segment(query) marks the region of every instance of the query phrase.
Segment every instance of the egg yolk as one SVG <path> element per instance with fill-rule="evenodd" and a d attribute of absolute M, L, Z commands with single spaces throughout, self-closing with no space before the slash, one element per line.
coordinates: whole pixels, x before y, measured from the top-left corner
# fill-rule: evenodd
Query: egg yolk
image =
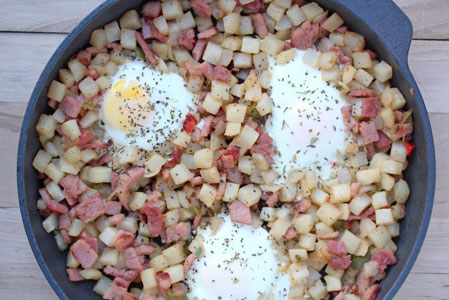
<path fill-rule="evenodd" d="M 141 86 L 135 82 L 129 82 L 122 80 L 114 84 L 110 91 L 105 95 L 105 99 L 103 105 L 103 113 L 104 121 L 110 126 L 118 130 L 130 132 L 131 131 L 135 131 L 143 127 L 150 122 L 153 110 L 153 105 L 149 93 Z"/>

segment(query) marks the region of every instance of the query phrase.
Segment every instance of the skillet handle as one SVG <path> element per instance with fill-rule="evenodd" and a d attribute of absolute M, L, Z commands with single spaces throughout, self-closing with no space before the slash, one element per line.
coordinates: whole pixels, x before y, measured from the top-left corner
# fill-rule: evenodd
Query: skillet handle
<path fill-rule="evenodd" d="M 377 40 L 387 46 L 391 53 L 398 62 L 400 66 L 408 69 L 408 61 L 407 59 L 413 34 L 413 27 L 411 21 L 399 7 L 391 0 L 337 0 L 336 2 L 345 7 L 346 12 L 349 10 L 363 22 L 367 24 L 376 36 Z M 349 18 L 344 18 L 346 22 Z M 323 4 L 327 2 L 325 0 Z M 357 28 L 353 26 L 351 28 Z"/>

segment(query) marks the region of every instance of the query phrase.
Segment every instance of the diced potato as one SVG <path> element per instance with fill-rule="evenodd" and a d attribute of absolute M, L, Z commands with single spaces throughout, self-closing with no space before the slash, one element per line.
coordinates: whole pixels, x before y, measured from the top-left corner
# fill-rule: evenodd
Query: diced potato
<path fill-rule="evenodd" d="M 252 65 L 252 58 L 251 54 L 248 53 L 236 52 L 235 51 L 233 61 L 234 59 L 234 67 L 242 69 L 246 69 L 251 67 Z"/>
<path fill-rule="evenodd" d="M 271 35 L 267 35 L 262 41 L 260 45 L 260 49 L 270 55 L 275 56 L 278 54 L 283 50 L 284 46 L 284 42 Z"/>
<path fill-rule="evenodd" d="M 71 141 L 76 141 L 77 139 L 81 134 L 80 130 L 76 121 L 77 120 L 71 119 L 73 120 L 69 120 L 63 123 L 61 129 L 64 135 L 68 137 Z"/>
<path fill-rule="evenodd" d="M 298 245 L 303 248 L 309 251 L 313 251 L 315 248 L 316 239 L 316 235 L 311 233 L 307 233 L 305 234 L 300 234 L 299 237 Z"/>
<path fill-rule="evenodd" d="M 220 61 L 222 53 L 222 48 L 218 45 L 214 43 L 210 42 L 208 42 L 202 57 L 204 61 L 208 62 L 215 65 L 218 65 Z"/>
<path fill-rule="evenodd" d="M 304 283 L 304 281 L 308 279 L 309 277 L 309 270 L 306 263 L 301 263 L 295 262 L 290 265 L 289 270 L 289 282 L 294 285 Z"/>
<path fill-rule="evenodd" d="M 89 181 L 93 183 L 101 183 L 105 182 L 107 183 L 111 182 L 112 168 L 103 166 L 100 166 L 96 167 L 91 167 L 88 172 L 89 177 Z"/>
<path fill-rule="evenodd" d="M 177 19 L 176 21 L 181 29 L 182 30 L 192 28 L 194 28 L 196 24 L 192 14 L 190 11 L 187 11 L 182 17 Z"/>
<path fill-rule="evenodd" d="M 164 255 L 161 254 L 154 257 L 150 260 L 150 266 L 157 272 L 158 272 L 164 269 L 169 266 L 169 263 L 167 259 Z"/>
<path fill-rule="evenodd" d="M 211 90 L 210 94 L 214 99 L 227 101 L 228 99 L 229 101 L 230 86 L 228 83 L 218 80 L 212 80 L 211 86 Z"/>
<path fill-rule="evenodd" d="M 327 291 L 331 292 L 334 291 L 340 291 L 342 288 L 342 284 L 340 279 L 330 275 L 327 275 L 323 277 L 325 278 Z"/>
<path fill-rule="evenodd" d="M 204 182 L 211 184 L 216 184 L 220 183 L 220 175 L 217 168 L 215 166 L 208 169 L 204 169 L 200 170 L 200 174 L 203 179 Z"/>
<path fill-rule="evenodd" d="M 254 145 L 254 144 L 257 140 L 259 136 L 259 133 L 251 127 L 249 125 L 245 125 L 240 133 L 237 137 L 235 137 L 231 143 L 231 145 L 239 146 L 242 149 L 240 153 L 243 154 Z"/>
<path fill-rule="evenodd" d="M 148 199 L 148 195 L 142 192 L 135 192 L 131 194 L 131 198 L 129 206 L 130 206 L 131 210 L 135 211 L 141 209 L 144 205 L 145 204 L 147 199 Z"/>
<path fill-rule="evenodd" d="M 368 218 L 365 218 L 360 221 L 360 237 L 363 238 L 367 237 L 369 233 L 376 229 L 376 225 L 372 220 Z"/>
<path fill-rule="evenodd" d="M 46 167 L 44 173 L 49 177 L 56 183 L 60 183 L 59 182 L 62 178 L 64 175 L 64 174 L 55 164 L 51 163 L 49 163 Z"/>
<path fill-rule="evenodd" d="M 167 0 L 162 3 L 162 12 L 166 19 L 170 20 L 179 18 L 183 16 L 183 11 L 182 6 L 180 1 L 174 0 Z"/>
<path fill-rule="evenodd" d="M 145 177 L 151 177 L 157 174 L 158 174 L 162 167 L 166 162 L 166 161 L 161 155 L 157 153 L 153 153 L 147 160 L 145 163 L 145 167 L 149 172 L 149 174 L 146 174 Z"/>
<path fill-rule="evenodd" d="M 46 115 L 42 113 L 37 124 L 35 128 L 41 138 L 46 139 L 50 139 L 54 137 L 57 123 L 55 119 L 51 116 Z M 76 120 L 75 123 L 76 125 Z"/>
<path fill-rule="evenodd" d="M 398 162 L 405 163 L 407 159 L 407 153 L 403 142 L 401 141 L 395 141 L 397 142 L 393 142 L 392 145 L 390 154 L 393 159 Z"/>
<path fill-rule="evenodd" d="M 296 53 L 296 49 L 294 48 L 287 50 L 280 53 L 276 56 L 276 62 L 279 64 L 285 64 L 292 60 L 295 57 Z"/>
<path fill-rule="evenodd" d="M 214 153 L 215 152 L 210 149 L 203 149 L 196 151 L 194 154 L 194 160 L 196 168 L 211 168 L 213 164 L 214 158 Z"/>
<path fill-rule="evenodd" d="M 344 20 L 336 13 L 334 13 L 323 23 L 322 27 L 326 30 L 330 32 L 332 32 L 344 24 Z"/>
<path fill-rule="evenodd" d="M 395 183 L 395 178 L 392 176 L 385 173 L 381 172 L 381 185 L 382 189 L 386 190 L 387 191 L 391 191 Z"/>
<path fill-rule="evenodd" d="M 392 94 L 393 98 L 391 103 L 391 107 L 393 110 L 397 110 L 401 109 L 405 106 L 406 102 L 405 98 L 399 90 L 398 88 L 391 88 L 390 90 Z"/>
<path fill-rule="evenodd" d="M 111 77 L 107 76 L 99 76 L 95 81 L 95 82 L 102 91 L 106 90 L 110 88 L 112 84 L 112 81 Z"/>
<path fill-rule="evenodd" d="M 368 195 L 364 194 L 362 194 L 352 198 L 354 199 L 350 202 L 349 207 L 350 211 L 355 215 L 359 215 L 366 209 L 371 205 L 371 199 Z"/>
<path fill-rule="evenodd" d="M 225 192 L 222 199 L 225 202 L 230 202 L 234 201 L 237 197 L 239 190 L 239 185 L 234 183 L 228 182 L 226 183 Z"/>
<path fill-rule="evenodd" d="M 46 188 L 48 192 L 53 198 L 55 200 L 59 202 L 63 200 L 65 197 L 65 196 L 62 190 L 59 186 L 59 185 L 52 181 L 48 185 L 47 183 Z"/>
<path fill-rule="evenodd" d="M 120 40 L 120 28 L 117 21 L 114 21 L 104 26 L 104 28 L 106 36 L 106 40 L 108 43 L 115 42 L 119 40 Z"/>
<path fill-rule="evenodd" d="M 348 202 L 350 200 L 351 196 L 351 191 L 350 184 L 338 184 L 331 187 L 331 202 L 334 203 Z"/>
<path fill-rule="evenodd" d="M 346 229 L 339 240 L 345 244 L 346 251 L 351 254 L 354 254 L 359 246 L 361 241 L 360 238 L 359 238 L 350 231 Z"/>
<path fill-rule="evenodd" d="M 358 69 L 363 68 L 372 68 L 373 65 L 372 62 L 371 58 L 368 52 L 354 52 L 352 55 L 354 67 Z"/>
<path fill-rule="evenodd" d="M 120 165 L 125 165 L 129 163 L 131 164 L 137 162 L 140 158 L 139 153 L 140 149 L 136 146 L 124 146 L 118 153 L 118 161 Z"/>
<path fill-rule="evenodd" d="M 302 214 L 292 219 L 292 224 L 298 234 L 305 234 L 310 232 L 312 229 L 314 225 L 314 223 L 312 215 L 308 214 Z"/>
<path fill-rule="evenodd" d="M 105 47 L 107 43 L 107 38 L 106 31 L 103 29 L 96 29 L 91 33 L 90 44 L 92 45 L 97 49 L 101 49 Z"/>
<path fill-rule="evenodd" d="M 238 194 L 238 200 L 240 201 L 244 204 L 249 207 L 257 203 L 260 199 L 262 193 L 260 189 L 256 186 L 252 184 L 248 184 L 248 185 L 243 186 L 239 189 Z"/>
<path fill-rule="evenodd" d="M 136 30 L 140 28 L 141 28 L 141 22 L 139 14 L 136 10 L 130 10 L 123 14 L 119 21 L 120 23 L 120 27 L 123 29 L 127 29 Z"/>
<path fill-rule="evenodd" d="M 150 290 L 155 288 L 158 286 L 158 282 L 156 276 L 156 270 L 152 268 L 148 268 L 150 269 L 146 269 L 141 272 L 141 279 L 143 284 L 144 290 Z"/>
<path fill-rule="evenodd" d="M 318 209 L 317 214 L 318 218 L 325 223 L 330 226 L 331 226 L 339 219 L 340 215 L 340 210 L 333 205 L 329 203 L 325 203 Z"/>
<path fill-rule="evenodd" d="M 383 107 L 381 110 L 380 115 L 382 119 L 383 123 L 383 125 L 387 128 L 393 128 L 395 124 L 395 117 L 394 113 L 392 109 L 388 107 Z"/>
<path fill-rule="evenodd" d="M 121 65 L 125 63 L 126 62 L 126 58 L 124 54 L 119 50 L 115 49 L 114 48 L 111 52 L 110 50 L 110 60 L 117 64 L 117 65 Z"/>
<path fill-rule="evenodd" d="M 213 204 L 215 200 L 217 193 L 217 189 L 214 187 L 208 184 L 203 184 L 199 194 L 199 198 L 206 206 L 210 208 Z"/>
<path fill-rule="evenodd" d="M 375 247 L 382 249 L 388 244 L 391 239 L 391 237 L 389 233 L 387 228 L 383 226 L 378 226 L 376 229 L 369 233 L 368 237 Z"/>
<path fill-rule="evenodd" d="M 306 249 L 289 249 L 289 256 L 291 263 L 298 263 L 303 261 L 307 261 L 308 257 L 308 254 Z"/>
<path fill-rule="evenodd" d="M 312 20 L 325 11 L 317 4 L 318 3 L 312 2 L 302 6 L 301 9 L 304 15 L 305 15 L 308 20 Z"/>
<path fill-rule="evenodd" d="M 270 97 L 265 93 L 262 94 L 262 98 L 256 105 L 256 109 L 259 114 L 259 115 L 264 116 L 271 112 L 272 111 L 273 103 Z"/>
<path fill-rule="evenodd" d="M 117 249 L 113 248 L 110 248 L 106 247 L 102 252 L 99 258 L 100 263 L 103 265 L 110 265 L 114 266 L 117 264 L 118 260 L 119 253 Z"/>
<path fill-rule="evenodd" d="M 263 155 L 258 153 L 254 153 L 252 156 L 254 164 L 259 170 L 266 171 L 268 170 L 270 166 Z"/>
<path fill-rule="evenodd" d="M 387 196 L 387 193 L 384 191 L 380 191 L 382 192 L 378 192 L 372 195 L 372 205 L 374 209 L 379 209 L 388 206 L 389 204 Z"/>
<path fill-rule="evenodd" d="M 336 64 L 338 60 L 338 54 L 334 51 L 327 51 L 329 52 L 325 52 L 321 53 L 318 59 L 318 67 L 325 70 L 328 70 L 334 67 Z"/>
<path fill-rule="evenodd" d="M 99 53 L 92 59 L 91 64 L 92 65 L 104 67 L 106 64 L 110 59 L 110 55 L 107 53 Z M 104 69 L 103 70 L 102 68 L 102 72 L 104 72 Z M 101 70 L 101 69 L 97 69 L 97 70 Z"/>
<path fill-rule="evenodd" d="M 136 48 L 136 31 L 134 30 L 126 29 L 122 29 L 121 32 L 121 44 L 124 49 L 135 50 Z"/>
<path fill-rule="evenodd" d="M 242 41 L 243 40 L 239 37 L 234 36 L 230 36 L 224 38 L 222 45 L 223 48 L 233 51 L 237 51 L 241 49 Z"/>
<path fill-rule="evenodd" d="M 81 151 L 79 147 L 77 146 L 72 146 L 65 151 L 62 157 L 64 160 L 70 163 L 75 163 L 81 160 Z"/>
<path fill-rule="evenodd" d="M 391 159 L 387 159 L 389 160 L 385 160 L 381 165 L 381 167 L 380 171 L 388 174 L 399 175 L 402 173 L 403 165 L 404 164 L 395 161 Z"/>
<path fill-rule="evenodd" d="M 85 77 L 85 70 L 88 68 L 77 59 L 72 59 L 74 60 L 69 61 L 68 66 L 74 77 L 75 81 L 79 81 Z"/>
<path fill-rule="evenodd" d="M 275 28 L 278 32 L 281 31 L 286 31 L 291 29 L 292 28 L 292 24 L 288 16 L 284 15 L 277 23 L 275 27 Z"/>
<path fill-rule="evenodd" d="M 244 36 L 242 40 L 242 42 L 241 51 L 245 53 L 258 53 L 259 51 L 259 40 L 251 37 L 245 36 Z"/>
<path fill-rule="evenodd" d="M 267 9 L 267 15 L 277 22 L 280 21 L 286 10 L 286 8 L 279 6 L 274 2 L 271 2 Z"/>
<path fill-rule="evenodd" d="M 240 30 L 240 21 L 241 15 L 238 13 L 230 13 L 223 18 L 224 29 L 225 33 L 230 34 L 238 34 Z"/>
<path fill-rule="evenodd" d="M 228 122 L 241 123 L 244 121 L 247 108 L 247 106 L 243 104 L 231 103 L 233 104 L 228 104 L 226 107 L 226 119 Z"/>
<path fill-rule="evenodd" d="M 180 205 L 177 192 L 173 191 L 175 190 L 170 190 L 168 189 L 163 192 L 165 202 L 166 202 L 167 209 L 171 210 L 173 209 L 180 208 Z"/>
<path fill-rule="evenodd" d="M 170 276 L 170 283 L 173 284 L 184 280 L 184 268 L 183 264 L 178 264 L 173 266 L 172 266 L 164 270 L 164 272 L 168 273 Z"/>
<path fill-rule="evenodd" d="M 393 70 L 391 66 L 389 64 L 382 60 L 381 62 L 375 65 L 373 69 L 374 75 L 377 80 L 381 82 L 385 82 L 389 80 L 393 77 Z"/>
<path fill-rule="evenodd" d="M 220 109 L 222 104 L 222 100 L 213 98 L 211 93 L 208 93 L 203 103 L 203 107 L 205 110 L 206 111 L 211 114 L 216 114 L 219 110 Z"/>
<path fill-rule="evenodd" d="M 273 239 L 278 241 L 281 240 L 290 226 L 290 222 L 286 219 L 282 218 L 278 218 L 273 224 L 271 228 L 269 233 L 273 238 Z"/>
<path fill-rule="evenodd" d="M 50 154 L 43 150 L 39 150 L 34 159 L 32 163 L 33 167 L 41 173 L 44 173 L 52 158 L 52 157 Z"/>
<path fill-rule="evenodd" d="M 392 225 L 396 222 L 395 221 L 393 214 L 392 209 L 388 208 L 383 208 L 385 209 L 379 209 L 375 210 L 376 220 L 376 224 L 379 225 L 384 225 L 389 226 L 387 225 Z"/>
<path fill-rule="evenodd" d="M 303 13 L 302 11 L 297 4 L 295 4 L 289 8 L 286 13 L 287 16 L 295 27 L 301 24 L 305 21 L 306 21 L 306 17 Z"/>
<path fill-rule="evenodd" d="M 410 194 L 410 190 L 408 185 L 407 182 L 402 179 L 395 183 L 395 184 L 393 188 L 393 193 L 395 201 L 399 204 L 405 204 Z"/>
<path fill-rule="evenodd" d="M 85 270 L 81 270 L 80 273 L 83 278 L 87 280 L 98 280 L 102 278 L 103 276 L 103 275 L 99 270 L 95 269 L 83 269 Z"/>
<path fill-rule="evenodd" d="M 108 61 L 105 66 L 105 69 L 106 75 L 111 76 L 115 75 L 117 72 L 118 68 L 117 64 L 116 64 L 112 61 Z"/>
<path fill-rule="evenodd" d="M 310 48 L 306 50 L 303 56 L 303 62 L 308 65 L 314 68 L 318 68 L 319 64 L 319 58 L 321 54 L 320 52 L 312 48 Z"/>
<path fill-rule="evenodd" d="M 347 84 L 353 80 L 354 76 L 357 71 L 352 65 L 348 64 L 344 66 L 342 73 L 342 79 L 343 83 Z"/>
<path fill-rule="evenodd" d="M 82 93 L 86 99 L 89 99 L 97 95 L 99 91 L 99 87 L 98 86 L 92 78 L 92 77 L 89 76 L 79 83 L 79 88 Z"/>
<path fill-rule="evenodd" d="M 230 122 L 226 123 L 226 129 L 224 135 L 230 137 L 232 137 L 238 135 L 241 131 L 241 123 L 235 123 Z"/>
<path fill-rule="evenodd" d="M 243 156 L 239 158 L 238 166 L 238 170 L 243 173 L 249 175 L 253 174 L 255 167 L 251 156 Z"/>
<path fill-rule="evenodd" d="M 184 244 L 178 243 L 164 250 L 162 253 L 166 258 L 170 266 L 178 264 L 184 261 L 186 257 L 186 256 L 183 245 Z"/>
<path fill-rule="evenodd" d="M 231 13 L 233 11 L 236 6 L 236 1 L 234 0 L 218 0 L 217 5 L 218 8 L 227 14 Z"/>
<path fill-rule="evenodd" d="M 67 69 L 60 69 L 59 72 L 59 77 L 60 81 L 68 88 L 72 88 L 75 83 L 75 79 L 71 71 Z"/>
<path fill-rule="evenodd" d="M 380 180 L 380 170 L 376 168 L 374 169 L 369 169 L 358 171 L 356 174 L 357 181 L 363 185 L 368 185 L 379 182 Z"/>
<path fill-rule="evenodd" d="M 360 51 L 364 49 L 365 47 L 365 37 L 357 33 L 349 31 L 344 32 L 345 40 L 345 45 L 350 48 L 353 52 L 356 51 Z"/>
<path fill-rule="evenodd" d="M 53 80 L 51 83 L 47 93 L 47 96 L 51 99 L 56 100 L 54 101 L 60 102 L 62 101 L 65 95 L 67 90 L 67 86 L 59 81 Z"/>
<path fill-rule="evenodd" d="M 371 74 L 362 69 L 358 69 L 354 76 L 355 81 L 356 80 L 364 86 L 367 87 L 370 85 L 374 78 L 373 78 Z"/>
<path fill-rule="evenodd" d="M 312 190 L 311 197 L 312 203 L 318 206 L 320 206 L 327 202 L 329 199 L 329 194 L 318 188 L 316 188 Z"/>
<path fill-rule="evenodd" d="M 190 180 L 194 177 L 194 174 L 190 172 L 186 165 L 185 166 L 182 162 L 174 167 L 170 170 L 170 175 L 176 185 L 180 185 Z"/>

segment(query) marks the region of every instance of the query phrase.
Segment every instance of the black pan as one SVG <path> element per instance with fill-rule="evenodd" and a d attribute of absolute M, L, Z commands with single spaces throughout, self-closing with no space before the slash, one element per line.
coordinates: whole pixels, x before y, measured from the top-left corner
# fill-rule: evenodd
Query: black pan
<path fill-rule="evenodd" d="M 401 223 L 401 236 L 395 241 L 398 246 L 398 264 L 390 268 L 377 299 L 392 299 L 399 289 L 413 266 L 423 243 L 431 215 L 434 197 L 435 183 L 435 154 L 431 128 L 428 115 L 420 92 L 408 66 L 408 54 L 413 32 L 411 22 L 403 12 L 390 0 L 314 0 L 322 6 L 341 15 L 351 30 L 358 32 L 366 37 L 368 48 L 376 52 L 394 68 L 394 77 L 391 83 L 400 89 L 407 100 L 407 108 L 413 108 L 415 125 L 414 142 L 417 146 L 405 175 L 411 189 L 411 195 L 407 205 L 407 216 Z M 46 234 L 41 225 L 42 220 L 36 208 L 36 202 L 38 198 L 38 189 L 42 184 L 31 164 L 32 160 L 41 146 L 34 128 L 40 114 L 49 112 L 46 95 L 50 82 L 58 77 L 58 70 L 65 66 L 70 57 L 88 44 L 92 30 L 102 26 L 118 18 L 128 9 L 139 8 L 144 0 L 110 0 L 105 2 L 86 17 L 65 39 L 50 59 L 40 77 L 30 99 L 23 121 L 18 149 L 17 175 L 19 200 L 24 226 L 33 252 L 42 271 L 60 299 L 102 299 L 92 291 L 93 282 L 70 283 L 65 272 L 67 253 L 60 253 L 52 235 Z M 414 95 L 410 94 L 413 88 Z"/>

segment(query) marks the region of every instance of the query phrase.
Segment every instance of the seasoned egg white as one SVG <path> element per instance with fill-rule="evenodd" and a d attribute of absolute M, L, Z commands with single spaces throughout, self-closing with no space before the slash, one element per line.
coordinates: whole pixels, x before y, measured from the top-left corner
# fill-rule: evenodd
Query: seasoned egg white
<path fill-rule="evenodd" d="M 140 148 L 151 151 L 161 151 L 181 127 L 187 113 L 195 110 L 195 96 L 187 90 L 183 78 L 177 74 L 173 73 L 168 74 L 154 70 L 140 60 L 125 62 L 112 79 L 112 86 L 104 95 L 100 113 L 100 117 L 104 123 L 104 127 L 107 134 L 113 140 L 115 145 L 125 146 L 134 145 Z"/>
<path fill-rule="evenodd" d="M 186 281 L 190 290 L 188 298 L 192 300 L 208 300 L 215 299 L 230 300 L 245 299 L 249 300 L 266 299 L 284 300 L 288 298 L 289 284 L 288 274 L 278 271 L 279 263 L 275 256 L 276 250 L 272 248 L 272 241 L 267 231 L 261 227 L 255 229 L 251 226 L 234 224 L 228 215 L 218 215 L 223 218 L 223 223 L 214 235 L 209 227 L 199 229 L 197 234 L 205 238 L 203 243 L 205 250 L 204 256 L 196 260 L 187 275 Z"/>
<path fill-rule="evenodd" d="M 294 59 L 287 63 L 282 65 L 277 64 L 273 58 L 269 57 L 270 70 L 272 77 L 270 84 L 273 103 L 272 115 L 268 118 L 265 125 L 267 131 L 273 138 L 277 150 L 273 167 L 280 175 L 279 182 L 284 183 L 290 169 L 311 168 L 323 179 L 328 178 L 331 173 L 333 163 L 337 161 L 337 152 L 344 150 L 345 139 L 349 136 L 345 133 L 341 112 L 344 102 L 338 90 L 332 85 L 321 78 L 321 72 L 302 62 L 305 51 L 297 50 Z"/>

